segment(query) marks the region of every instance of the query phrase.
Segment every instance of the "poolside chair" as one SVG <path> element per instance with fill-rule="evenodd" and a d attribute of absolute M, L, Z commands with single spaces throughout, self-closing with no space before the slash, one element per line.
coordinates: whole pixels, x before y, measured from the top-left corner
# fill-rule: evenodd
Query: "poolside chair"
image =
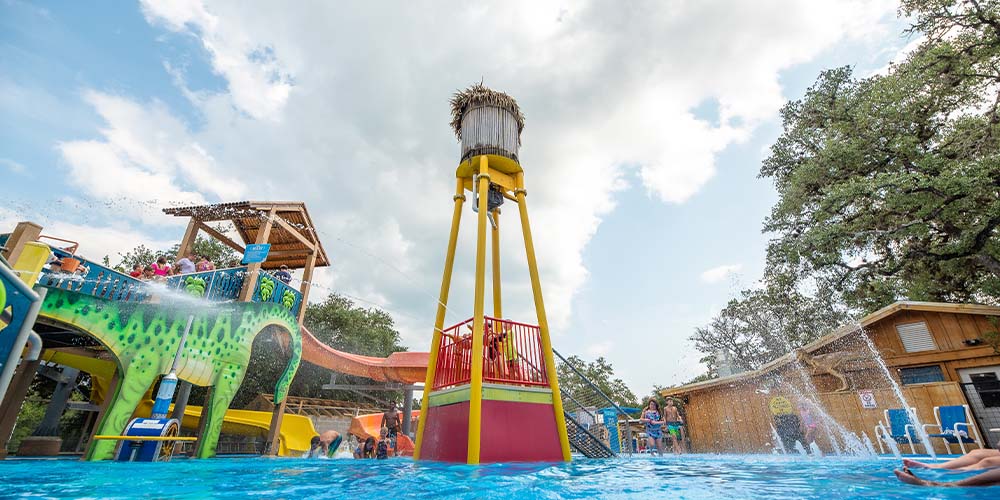
<path fill-rule="evenodd" d="M 886 436 L 891 439 L 900 444 L 908 444 L 912 454 L 916 454 L 914 446 L 915 442 L 919 443 L 919 438 L 915 431 L 916 427 L 912 422 L 910 418 L 910 413 L 915 413 L 915 409 L 910 407 L 909 412 L 904 408 L 898 409 L 888 409 L 884 411 L 884 421 L 875 426 L 875 434 L 878 439 L 879 445 L 883 452 L 881 436 Z"/>
<path fill-rule="evenodd" d="M 978 444 L 979 448 L 983 447 L 977 428 L 973 421 L 968 405 L 953 405 L 947 406 L 933 407 L 937 424 L 923 424 L 923 428 L 926 432 L 928 427 L 936 427 L 939 433 L 928 433 L 928 437 L 944 439 L 946 448 L 951 455 L 950 444 L 959 444 L 962 454 L 966 454 L 965 443 Z"/>

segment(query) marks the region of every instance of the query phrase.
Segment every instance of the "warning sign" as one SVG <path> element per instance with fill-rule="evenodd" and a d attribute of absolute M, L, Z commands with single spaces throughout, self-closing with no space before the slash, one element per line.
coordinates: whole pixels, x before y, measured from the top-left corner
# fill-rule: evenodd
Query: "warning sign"
<path fill-rule="evenodd" d="M 863 408 L 868 409 L 873 409 L 877 408 L 877 403 L 874 396 L 873 391 L 869 390 L 862 390 L 858 392 Z"/>
<path fill-rule="evenodd" d="M 769 408 L 772 414 L 776 416 L 783 415 L 789 415 L 795 412 L 790 401 L 786 398 L 782 396 L 776 396 L 769 401 Z"/>

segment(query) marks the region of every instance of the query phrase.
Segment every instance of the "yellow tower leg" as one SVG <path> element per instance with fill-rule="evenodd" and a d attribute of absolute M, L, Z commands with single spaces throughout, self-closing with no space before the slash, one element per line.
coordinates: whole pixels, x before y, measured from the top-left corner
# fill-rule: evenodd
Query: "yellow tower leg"
<path fill-rule="evenodd" d="M 479 464 L 480 458 L 483 364 L 484 338 L 484 313 L 487 205 L 488 192 L 490 181 L 487 156 L 483 155 L 480 159 L 478 185 L 472 187 L 478 190 L 478 209 L 474 304 L 473 338 L 470 389 L 469 430 L 467 456 L 467 464 Z"/>
<path fill-rule="evenodd" d="M 531 284 L 540 331 L 542 347 L 545 358 L 546 372 L 553 395 L 553 408 L 564 461 L 571 461 L 570 449 L 563 408 L 558 383 L 558 379 L 544 306 L 533 242 L 531 235 L 525 197 L 526 193 L 523 181 L 523 173 L 518 173 L 516 179 L 517 188 L 515 194 L 519 209 Z"/>
<path fill-rule="evenodd" d="M 492 232 L 492 266 L 494 317 L 499 319 L 503 317 L 502 312 L 501 289 L 500 254 L 500 236 L 499 229 L 500 221 L 499 219 L 500 213 L 499 209 L 495 209 L 492 213 L 493 214 L 494 226 Z"/>
<path fill-rule="evenodd" d="M 421 407 L 424 413 L 418 421 L 418 426 L 414 454 L 414 460 L 419 459 L 427 412 L 429 408 L 429 397 L 436 369 L 437 357 L 441 342 L 441 334 L 447 310 L 446 306 L 448 299 L 462 211 L 463 204 L 465 200 L 463 179 L 459 178 L 456 183 L 456 192 L 454 196 L 454 208 L 444 270 L 437 307 L 437 311 L 426 375 Z"/>

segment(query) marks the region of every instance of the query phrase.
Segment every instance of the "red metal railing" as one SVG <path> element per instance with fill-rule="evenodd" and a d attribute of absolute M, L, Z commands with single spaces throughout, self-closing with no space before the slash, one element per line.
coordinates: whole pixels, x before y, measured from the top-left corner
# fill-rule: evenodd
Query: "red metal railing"
<path fill-rule="evenodd" d="M 548 386 L 544 357 L 541 345 L 540 331 L 537 326 L 489 317 L 485 317 L 485 326 L 483 334 L 483 381 L 492 383 L 533 386 Z M 442 341 L 438 353 L 433 388 L 437 389 L 467 383 L 471 381 L 473 318 L 443 330 Z"/>

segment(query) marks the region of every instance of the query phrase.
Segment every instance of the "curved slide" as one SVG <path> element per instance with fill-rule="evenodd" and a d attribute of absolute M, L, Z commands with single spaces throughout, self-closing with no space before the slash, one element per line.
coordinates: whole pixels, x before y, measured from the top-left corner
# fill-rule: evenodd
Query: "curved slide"
<path fill-rule="evenodd" d="M 429 352 L 396 352 L 385 358 L 366 356 L 348 353 L 331 348 L 314 337 L 305 326 L 301 326 L 302 348 L 302 359 L 312 364 L 341 373 L 369 378 L 378 381 L 398 382 L 410 384 L 424 382 L 429 358 Z"/>

